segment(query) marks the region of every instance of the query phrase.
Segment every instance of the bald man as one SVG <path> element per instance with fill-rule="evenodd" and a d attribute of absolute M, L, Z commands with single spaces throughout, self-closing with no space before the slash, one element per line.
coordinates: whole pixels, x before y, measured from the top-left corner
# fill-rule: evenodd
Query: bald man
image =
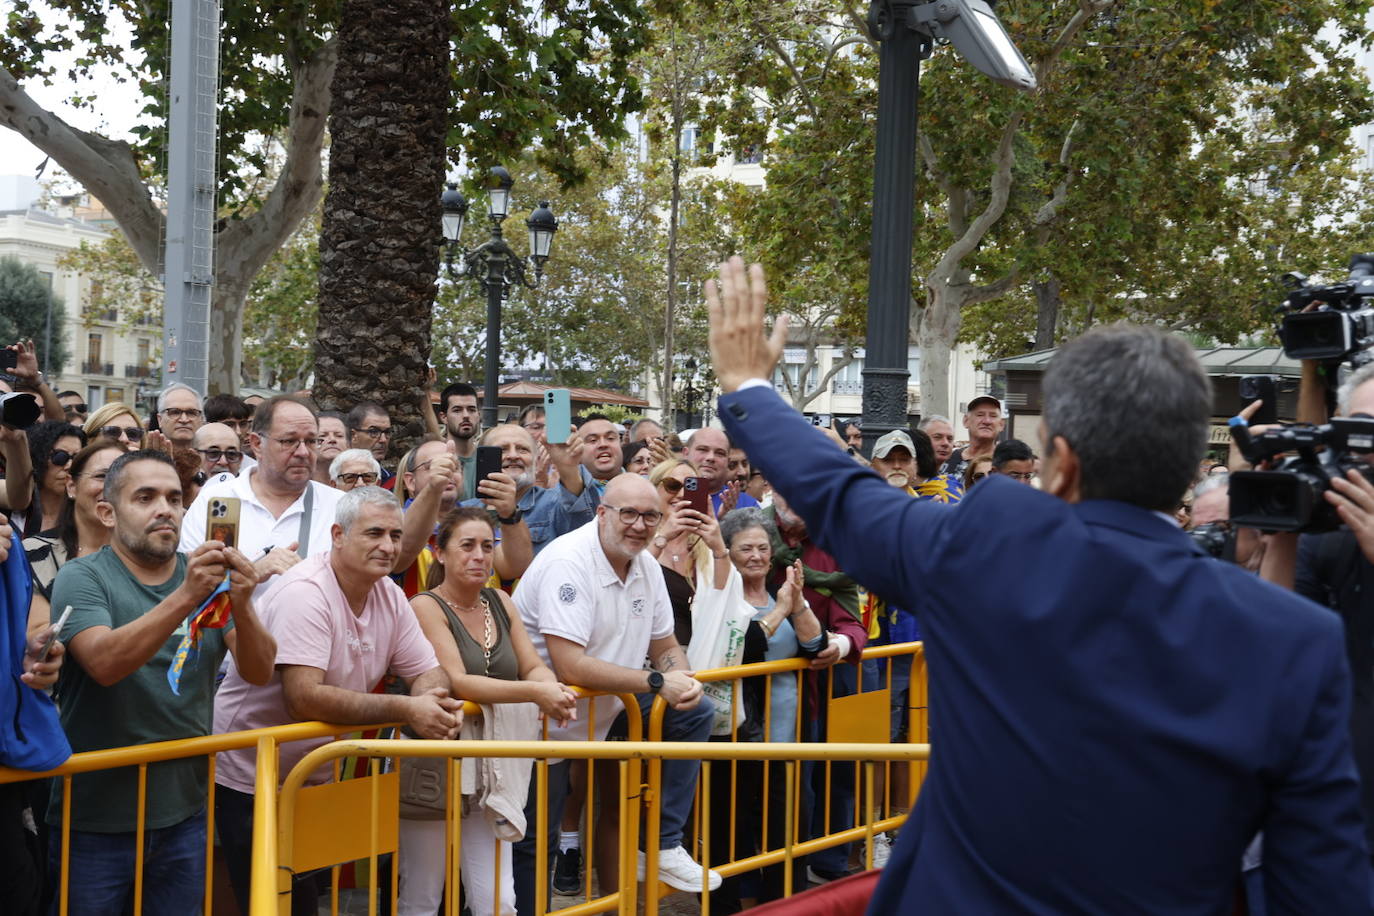
<path fill-rule="evenodd" d="M 708 741 L 714 714 L 674 635 L 674 619 L 664 579 L 655 559 L 645 550 L 664 514 L 656 488 L 639 475 L 620 475 L 607 482 L 595 521 L 553 541 L 531 564 L 514 596 L 523 621 L 537 650 L 562 681 L 609 694 L 637 694 L 640 708 L 628 710 L 646 722 L 655 697 L 661 693 L 669 705 L 662 736 L 669 741 Z M 678 890 L 702 893 L 703 871 L 681 844 L 693 800 L 700 761 L 664 761 L 658 878 Z M 587 740 L 588 722 L 594 721 L 593 740 L 626 736 L 628 721 L 615 696 L 580 700 L 577 720 L 562 728 L 548 728 L 551 740 Z M 602 887 L 617 886 L 619 813 L 605 805 L 598 823 L 596 859 Z M 535 882 L 549 877 L 534 875 L 537 836 L 532 829 L 514 848 L 517 908 L 521 914 L 534 912 Z M 542 839 L 553 847 L 567 785 L 565 774 L 550 766 L 548 809 L 549 835 Z M 537 780 L 531 780 L 526 823 L 534 824 Z M 706 877 L 707 890 L 718 888 L 722 878 L 712 870 Z M 595 704 L 595 716 L 589 721 L 587 704 Z M 601 767 L 598 772 L 611 778 L 613 768 Z M 601 784 L 597 791 L 615 791 L 612 785 Z M 640 852 L 640 876 L 643 880 L 644 857 Z M 646 656 L 654 668 L 644 669 Z"/>
<path fill-rule="evenodd" d="M 206 423 L 195 430 L 191 442 L 192 447 L 201 455 L 203 463 L 202 468 L 208 480 L 219 474 L 239 475 L 244 457 L 236 431 L 223 423 Z"/>

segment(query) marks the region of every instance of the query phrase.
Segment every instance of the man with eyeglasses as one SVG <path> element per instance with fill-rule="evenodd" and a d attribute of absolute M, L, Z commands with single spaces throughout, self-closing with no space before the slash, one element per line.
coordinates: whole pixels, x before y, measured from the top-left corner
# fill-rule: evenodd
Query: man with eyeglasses
<path fill-rule="evenodd" d="M 663 516 L 656 488 L 637 474 L 616 476 L 606 486 L 595 520 L 555 540 L 535 558 L 514 596 L 532 643 L 561 680 L 594 690 L 638 694 L 640 708 L 629 712 L 646 720 L 656 694 L 662 694 L 669 706 L 663 727 L 666 741 L 708 741 L 714 712 L 674 636 L 674 619 L 663 575 L 653 557 L 645 550 Z M 693 801 L 700 761 L 664 761 L 658 878 L 681 891 L 701 891 L 703 870 L 682 845 L 683 832 Z M 548 882 L 550 875 L 535 875 L 536 842 L 547 842 L 551 868 L 566 789 L 568 761 L 550 767 L 547 800 L 549 834 L 538 838 L 531 829 L 513 848 L 518 913 L 534 913 L 536 880 Z M 549 727 L 549 737 L 558 740 L 586 740 L 589 702 L 595 705 L 595 740 L 626 733 L 626 715 L 615 716 L 621 702 L 610 696 L 580 700 L 577 719 L 564 727 Z M 600 840 L 597 861 L 601 887 L 617 886 L 616 849 L 620 826 L 615 806 L 603 806 L 596 833 Z M 532 780 L 526 810 L 527 823 L 535 825 L 537 780 Z M 720 875 L 708 872 L 708 889 L 720 887 Z M 640 852 L 640 880 L 645 860 Z"/>
<path fill-rule="evenodd" d="M 158 396 L 158 415 L 160 431 L 177 447 L 192 448 L 194 435 L 204 422 L 203 402 L 200 395 L 193 389 L 181 383 L 171 383 Z"/>
<path fill-rule="evenodd" d="M 202 469 L 206 476 L 207 481 L 213 481 L 220 475 L 236 476 L 240 473 L 241 465 L 245 458 L 240 448 L 239 437 L 230 427 L 222 423 L 212 422 L 204 425 L 197 430 L 192 441 L 193 447 L 201 455 L 203 463 Z"/>
<path fill-rule="evenodd" d="M 1027 443 L 1016 439 L 1008 439 L 998 444 L 993 452 L 990 473 L 1004 475 L 1022 484 L 1031 485 L 1034 478 L 1035 456 Z"/>
<path fill-rule="evenodd" d="M 558 480 L 548 489 L 535 484 L 536 441 L 527 431 L 513 424 L 502 424 L 484 434 L 484 443 L 502 450 L 502 470 L 514 480 L 517 490 L 516 515 L 524 520 L 529 530 L 533 552 L 537 554 L 555 539 L 591 521 L 600 495 L 579 463 L 582 447 L 580 435 L 572 434 L 567 443 L 546 445 Z"/>
<path fill-rule="evenodd" d="M 189 507 L 181 531 L 181 550 L 189 553 L 205 540 L 208 500 L 216 496 L 240 499 L 239 549 L 254 562 L 260 581 L 255 596 L 260 597 L 274 576 L 290 568 L 304 558 L 330 549 L 330 528 L 342 491 L 312 480 L 319 445 L 316 413 L 307 403 L 286 394 L 263 402 L 255 411 L 250 440 L 258 457 L 258 465 L 238 476 L 208 483 Z"/>
<path fill-rule="evenodd" d="M 238 397 L 226 394 L 217 394 L 205 399 L 203 406 L 205 424 L 220 423 L 230 428 L 239 439 L 238 447 L 244 456 L 241 471 L 251 468 L 256 462 L 252 455 L 251 446 L 248 440 L 251 429 L 253 409 Z"/>
<path fill-rule="evenodd" d="M 347 415 L 348 447 L 369 450 L 382 469 L 382 483 L 390 479 L 395 475 L 387 469 L 386 460 L 390 448 L 392 433 L 392 424 L 384 408 L 379 404 L 369 401 L 364 401 L 354 406 Z"/>

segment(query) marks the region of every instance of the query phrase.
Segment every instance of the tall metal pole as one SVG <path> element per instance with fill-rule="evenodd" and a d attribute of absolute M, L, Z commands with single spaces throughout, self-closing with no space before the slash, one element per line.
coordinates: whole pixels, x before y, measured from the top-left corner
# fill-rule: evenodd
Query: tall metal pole
<path fill-rule="evenodd" d="M 493 229 L 493 244 L 486 254 L 487 276 L 484 285 L 487 295 L 486 354 L 483 406 L 483 428 L 491 429 L 498 425 L 501 309 L 505 286 L 505 273 L 506 259 L 502 250 L 500 226 Z"/>
<path fill-rule="evenodd" d="M 908 26 L 910 10 L 917 0 L 882 0 L 871 7 L 869 26 L 873 36 L 880 44 L 879 95 L 875 158 L 865 367 L 863 371 L 863 419 L 864 451 L 869 454 L 876 439 L 890 430 L 907 427 L 908 342 L 909 338 L 918 91 L 920 60 L 929 56 L 932 39 Z"/>
<path fill-rule="evenodd" d="M 214 275 L 214 244 L 219 36 L 219 0 L 172 0 L 171 25 L 171 68 L 168 155 L 168 205 L 164 262 L 164 308 L 163 383 L 180 382 L 207 394 L 209 317 Z"/>

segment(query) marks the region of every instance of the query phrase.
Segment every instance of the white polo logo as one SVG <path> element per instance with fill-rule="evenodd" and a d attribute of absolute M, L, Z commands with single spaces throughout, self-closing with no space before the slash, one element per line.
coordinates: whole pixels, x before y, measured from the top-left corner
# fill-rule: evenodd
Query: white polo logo
<path fill-rule="evenodd" d="M 577 593 L 575 587 L 569 583 L 565 583 L 559 587 L 559 600 L 564 603 L 570 604 L 576 600 Z"/>

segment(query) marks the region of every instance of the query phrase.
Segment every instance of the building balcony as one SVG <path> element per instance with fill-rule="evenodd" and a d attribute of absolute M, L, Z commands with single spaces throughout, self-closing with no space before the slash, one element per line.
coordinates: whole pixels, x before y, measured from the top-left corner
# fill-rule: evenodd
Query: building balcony
<path fill-rule="evenodd" d="M 135 365 L 125 365 L 124 370 L 124 376 L 127 378 L 147 378 L 151 376 L 153 371 L 150 367 Z"/>
<path fill-rule="evenodd" d="M 830 386 L 832 395 L 862 396 L 863 392 L 863 384 L 862 380 L 847 380 L 833 379 Z"/>
<path fill-rule="evenodd" d="M 96 361 L 91 361 L 87 360 L 82 362 L 82 373 L 88 375 L 94 375 L 113 376 L 115 373 L 115 367 L 113 363 L 103 363 Z"/>
<path fill-rule="evenodd" d="M 93 316 L 95 320 L 108 323 L 117 323 L 118 319 L 118 310 L 113 308 L 96 311 Z"/>

